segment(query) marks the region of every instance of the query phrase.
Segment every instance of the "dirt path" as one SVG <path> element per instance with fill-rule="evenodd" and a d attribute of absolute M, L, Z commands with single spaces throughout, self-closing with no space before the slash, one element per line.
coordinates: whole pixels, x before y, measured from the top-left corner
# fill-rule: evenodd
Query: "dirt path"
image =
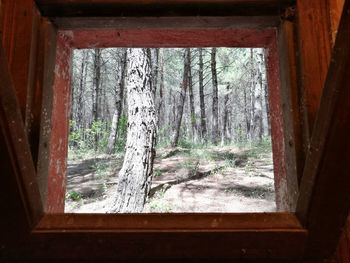
<path fill-rule="evenodd" d="M 267 150 L 243 150 L 226 146 L 224 147 L 212 147 L 208 149 L 162 149 L 158 151 L 154 166 L 154 174 L 150 196 L 143 212 L 270 212 L 275 211 L 273 171 L 271 151 Z M 76 160 L 69 163 L 68 187 L 67 196 L 71 193 L 76 193 L 79 197 L 74 201 L 69 197 L 66 202 L 66 212 L 85 213 L 106 213 L 113 204 L 116 185 L 116 176 L 122 164 L 122 156 L 104 157 L 89 159 L 82 161 Z"/>

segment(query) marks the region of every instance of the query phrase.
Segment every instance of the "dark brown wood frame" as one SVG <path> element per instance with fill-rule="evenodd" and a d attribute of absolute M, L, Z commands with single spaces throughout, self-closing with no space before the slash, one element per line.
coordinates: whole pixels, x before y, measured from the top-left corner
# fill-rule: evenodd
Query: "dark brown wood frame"
<path fill-rule="evenodd" d="M 0 118 L 2 135 L 0 144 L 8 149 L 8 163 L 4 159 L 2 165 L 9 176 L 4 177 L 6 185 L 12 185 L 16 192 L 9 195 L 14 198 L 13 202 L 20 205 L 18 216 L 24 216 L 31 232 L 20 241 L 12 240 L 14 246 L 7 247 L 1 246 L 2 254 L 11 258 L 107 259 L 132 260 L 139 259 L 296 259 L 307 257 L 321 259 L 330 255 L 334 249 L 348 211 L 350 195 L 347 190 L 350 182 L 345 169 L 341 170 L 350 161 L 341 154 L 349 152 L 350 146 L 342 142 L 350 128 L 348 110 L 349 87 L 344 80 L 348 75 L 350 57 L 349 46 L 350 14 L 344 12 L 330 72 L 321 106 L 321 110 L 316 121 L 317 132 L 313 137 L 313 147 L 309 153 L 301 183 L 302 195 L 298 198 L 297 188 L 291 188 L 292 206 L 297 205 L 298 217 L 292 213 L 242 214 L 215 214 L 197 215 L 193 214 L 163 215 L 96 215 L 46 214 L 41 204 L 47 203 L 45 190 L 44 178 L 37 180 L 28 141 L 25 135 L 19 104 L 15 95 L 10 73 L 2 46 L 0 48 L 0 99 Z M 296 81 L 293 34 L 293 25 L 283 20 L 278 29 L 278 47 L 280 54 L 279 64 L 283 67 L 281 71 L 282 98 L 293 98 L 288 101 L 294 110 L 298 101 L 298 94 L 290 91 Z M 84 0 L 62 3 L 63 9 L 57 11 L 57 16 L 52 13 L 58 2 L 54 0 L 39 0 L 38 3 L 43 15 L 54 16 L 50 20 L 65 29 L 79 28 L 88 21 L 93 24 L 98 20 L 107 18 L 69 17 L 76 14 L 81 4 L 91 11 L 83 11 L 91 17 L 93 11 Z M 52 87 L 54 81 L 52 76 L 55 46 L 57 42 L 55 28 L 49 21 L 43 21 L 40 38 L 44 41 L 44 47 L 38 55 L 42 59 L 44 67 L 39 77 L 44 88 Z M 250 15 L 257 15 L 253 11 L 245 13 L 246 18 L 236 18 L 241 24 L 250 27 L 265 25 L 266 21 L 277 21 L 276 16 L 290 1 L 256 1 L 246 1 L 251 7 L 260 5 L 262 14 L 268 18 L 258 18 L 256 24 L 251 23 Z M 288 158 L 292 158 L 298 148 L 294 146 L 300 138 L 291 129 L 297 127 L 298 111 L 288 115 L 283 125 L 287 132 L 283 133 L 283 140 L 289 147 L 284 153 Z M 176 5 L 183 6 L 183 1 L 170 1 L 169 7 L 156 1 L 148 2 L 147 6 L 160 5 L 159 14 L 168 14 L 172 10 L 177 10 L 176 16 L 182 13 Z M 235 7 L 248 7 L 241 1 L 225 1 L 225 11 L 219 10 L 218 15 L 233 15 L 228 11 Z M 332 201 L 348 200 L 340 205 L 332 205 L 327 199 L 325 186 L 330 185 L 333 194 L 338 193 Z M 124 11 L 133 15 L 144 13 L 137 8 L 144 1 L 135 1 L 134 5 L 126 6 Z M 217 1 L 203 1 L 204 14 L 210 16 Z M 197 8 L 203 5 L 198 1 L 192 1 L 195 8 L 186 9 L 183 14 L 202 14 Z M 335 183 L 331 180 L 334 168 L 344 181 Z M 45 152 L 50 136 L 42 136 L 41 150 Z M 104 1 L 118 10 L 121 1 Z M 332 217 L 326 216 L 323 212 L 323 204 L 332 211 Z M 97 16 L 106 16 L 101 10 L 106 10 L 106 6 L 100 5 L 104 8 L 97 9 Z M 333 144 L 331 155 L 327 153 L 327 147 Z M 338 114 L 342 117 L 338 122 L 333 117 Z M 341 160 L 340 166 L 334 166 L 335 160 Z M 315 162 L 319 164 L 322 169 L 315 169 Z M 346 0 L 345 9 L 349 9 L 349 1 Z M 98 1 L 89 1 L 93 3 L 98 6 Z M 44 102 L 50 107 L 50 100 Z M 110 24 L 115 26 L 117 19 Z"/>

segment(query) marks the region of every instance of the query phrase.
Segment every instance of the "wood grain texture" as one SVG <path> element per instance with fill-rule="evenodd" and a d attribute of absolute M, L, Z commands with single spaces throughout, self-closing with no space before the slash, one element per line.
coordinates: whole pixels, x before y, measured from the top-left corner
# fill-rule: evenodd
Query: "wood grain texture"
<path fill-rule="evenodd" d="M 331 256 L 335 250 L 350 209 L 350 180 L 348 168 L 350 161 L 350 142 L 349 138 L 350 130 L 350 83 L 348 79 L 350 72 L 350 1 L 347 0 L 340 25 L 336 42 L 333 51 L 331 63 L 322 97 L 320 109 L 318 113 L 310 147 L 307 157 L 300 189 L 300 195 L 297 208 L 298 215 L 309 231 L 309 236 L 306 256 L 322 258 Z"/>
<path fill-rule="evenodd" d="M 283 213 L 253 213 L 249 214 L 153 214 L 143 215 L 137 214 L 125 215 L 88 215 L 78 214 L 46 215 L 33 231 L 33 244 L 19 251 L 25 255 L 30 255 L 35 258 L 59 257 L 63 259 L 100 259 L 117 258 L 121 260 L 132 260 L 179 259 L 183 260 L 196 259 L 216 260 L 221 259 L 229 260 L 238 259 L 298 259 L 302 254 L 306 232 L 300 225 L 297 219 L 293 214 Z"/>
<path fill-rule="evenodd" d="M 45 175 L 47 176 L 47 200 L 45 206 L 45 211 L 48 213 L 60 213 L 64 212 L 65 195 L 66 187 L 66 176 L 68 149 L 69 118 L 70 102 L 71 75 L 72 57 L 71 40 L 69 36 L 58 32 L 57 39 L 55 66 L 54 72 L 51 72 L 54 76 L 52 91 L 52 109 L 48 109 L 51 111 L 51 126 L 45 128 L 50 130 L 43 131 L 50 134 L 48 164 L 48 171 Z"/>
<path fill-rule="evenodd" d="M 276 15 L 277 16 L 227 16 L 223 17 L 203 16 L 186 16 L 181 18 L 172 16 L 164 17 L 149 17 L 145 16 L 141 17 L 50 17 L 49 19 L 61 30 L 69 30 L 104 29 L 136 29 L 134 28 L 143 29 L 172 29 L 174 28 L 179 29 L 184 28 L 188 29 L 219 28 L 223 28 L 240 29 L 244 28 L 249 29 L 255 29 L 260 30 L 266 28 L 276 27 L 280 22 L 280 17 Z"/>
<path fill-rule="evenodd" d="M 238 0 L 171 0 L 164 1 L 160 0 L 137 0 L 133 1 L 113 0 L 106 0 L 102 1 L 94 0 L 73 0 L 69 1 L 51 0 L 37 0 L 36 2 L 40 9 L 43 16 L 54 17 L 101 17 L 108 16 L 112 17 L 125 16 L 177 16 L 209 16 L 218 15 L 222 16 L 227 15 L 253 16 L 262 15 L 279 15 L 282 9 L 295 1 L 287 0 L 250 0 L 246 1 Z"/>
<path fill-rule="evenodd" d="M 15 197 L 20 199 L 22 203 L 20 207 L 24 209 L 25 219 L 28 225 L 33 227 L 38 221 L 42 214 L 42 209 L 39 190 L 37 184 L 35 171 L 27 138 L 24 129 L 24 125 L 14 87 L 2 44 L 0 44 L 0 125 L 2 140 L 2 149 L 5 160 L 9 160 L 10 163 L 2 164 L 5 170 L 1 177 L 1 180 L 9 180 L 17 188 L 12 190 L 20 196 Z M 6 196 L 7 189 L 2 189 L 2 199 L 11 202 Z M 12 211 L 2 210 L 6 212 Z M 0 183 L 3 187 L 3 182 Z"/>
<path fill-rule="evenodd" d="M 50 141 L 52 128 L 52 118 L 53 94 L 54 72 L 56 59 L 57 31 L 53 26 L 51 22 L 44 18 L 43 18 L 40 25 L 39 44 L 37 56 L 37 62 L 35 80 L 36 100 L 34 104 L 33 111 L 34 118 L 33 129 L 32 145 L 36 143 L 38 159 L 37 166 L 37 177 L 42 200 L 42 204 L 46 204 L 47 198 L 50 161 L 50 152 L 51 146 Z"/>
<path fill-rule="evenodd" d="M 2 29 L 3 35 L 2 40 L 9 67 L 13 77 L 13 81 L 21 111 L 23 117 L 23 121 L 28 121 L 30 116 L 28 115 L 27 104 L 28 91 L 32 90 L 34 71 L 34 67 L 30 67 L 33 62 L 32 55 L 34 54 L 36 46 L 36 35 L 35 35 L 38 19 L 38 14 L 33 1 L 6 0 L 2 0 L 2 5 L 3 13 L 2 24 Z"/>
<path fill-rule="evenodd" d="M 302 95 L 306 108 L 305 115 L 307 119 L 305 129 L 307 130 L 310 138 L 311 136 L 315 121 L 316 115 L 319 109 L 321 96 L 330 60 L 331 46 L 331 34 L 329 16 L 329 11 L 327 7 L 327 1 L 323 1 L 297 0 L 298 31 L 299 37 L 299 45 L 301 65 L 301 82 L 303 91 Z"/>
<path fill-rule="evenodd" d="M 332 40 L 332 44 L 334 45 L 337 33 L 341 15 L 342 13 L 344 2 L 344 0 L 328 0 L 328 4 L 330 19 L 331 28 Z"/>
<path fill-rule="evenodd" d="M 265 47 L 274 40 L 276 30 L 272 28 L 262 29 L 240 29 L 222 28 L 180 29 L 175 28 L 171 29 L 164 28 L 158 29 L 149 28 L 145 29 L 134 28 L 132 29 L 110 29 L 100 30 L 94 29 L 84 30 L 62 31 L 65 34 L 72 37 L 72 48 L 119 47 L 191 47 L 195 46 L 202 47 Z"/>

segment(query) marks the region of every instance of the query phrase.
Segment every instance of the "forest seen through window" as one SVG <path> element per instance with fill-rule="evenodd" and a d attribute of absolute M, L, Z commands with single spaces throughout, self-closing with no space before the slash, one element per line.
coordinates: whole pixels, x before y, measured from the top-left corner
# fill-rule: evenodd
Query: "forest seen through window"
<path fill-rule="evenodd" d="M 73 58 L 70 115 L 65 212 L 82 213 L 217 212 L 272 212 L 276 210 L 271 143 L 271 134 L 265 54 L 266 50 L 262 48 L 104 48 L 74 50 Z"/>

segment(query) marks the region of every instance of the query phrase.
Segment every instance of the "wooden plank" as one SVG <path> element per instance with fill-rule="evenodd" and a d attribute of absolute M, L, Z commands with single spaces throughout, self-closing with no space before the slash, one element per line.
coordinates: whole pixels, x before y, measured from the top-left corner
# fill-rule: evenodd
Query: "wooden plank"
<path fill-rule="evenodd" d="M 148 29 L 150 28 L 157 29 L 161 28 L 166 29 L 178 28 L 176 29 L 187 28 L 195 28 L 199 29 L 208 28 L 230 28 L 241 29 L 245 28 L 250 29 L 259 29 L 277 27 L 280 21 L 280 16 L 255 16 L 251 17 L 245 16 L 207 17 L 209 16 L 190 16 L 186 17 L 166 17 L 90 17 L 53 17 L 49 19 L 61 30 L 70 30 L 97 29 L 95 28 L 104 29 L 110 28 L 111 29 L 119 28 L 128 29 L 136 28 L 141 29 Z"/>
<path fill-rule="evenodd" d="M 22 247 L 17 250 L 17 255 L 21 255 L 25 258 L 50 260 L 58 258 L 62 260 L 89 260 L 93 262 L 104 260 L 128 262 L 132 261 L 167 260 L 172 262 L 176 260 L 194 260 L 199 261 L 204 260 L 208 261 L 227 260 L 241 262 L 245 260 L 265 260 L 269 262 L 274 259 L 301 259 L 306 235 L 306 231 L 276 231 L 262 230 L 260 231 L 244 231 L 215 233 L 205 232 L 198 233 L 178 232 L 130 233 L 121 233 L 117 234 L 99 233 L 66 233 L 46 234 L 34 233 L 31 245 Z"/>
<path fill-rule="evenodd" d="M 31 65 L 33 62 L 33 56 L 36 46 L 36 38 L 35 34 L 38 17 L 37 11 L 33 1 L 6 0 L 2 0 L 3 10 L 4 15 L 2 21 L 3 25 L 2 26 L 3 35 L 2 40 L 6 56 L 10 66 L 10 70 L 13 75 L 13 81 L 24 121 L 28 121 L 30 117 L 28 114 L 27 105 L 27 99 L 28 93 L 32 88 L 33 83 L 34 69 Z"/>
<path fill-rule="evenodd" d="M 23 207 L 25 210 L 26 218 L 29 226 L 34 226 L 40 218 L 43 212 L 41 204 L 40 195 L 37 185 L 36 176 L 34 167 L 27 138 L 24 131 L 24 127 L 18 101 L 15 92 L 4 50 L 0 42 L 0 123 L 1 135 L 5 144 L 5 147 L 1 149 L 5 159 L 9 159 L 12 169 L 4 172 L 6 173 L 1 175 L 2 180 L 4 176 L 5 183 L 7 177 L 14 177 L 16 180 L 16 189 L 2 189 L 6 191 L 4 194 L 8 191 L 12 191 L 16 192 L 20 195 Z M 4 196 L 8 202 L 12 202 Z M 8 174 L 12 171 L 14 174 Z M 7 163 L 4 167 L 8 167 Z M 8 180 L 13 181 L 13 179 Z"/>
<path fill-rule="evenodd" d="M 286 153 L 289 155 L 286 161 L 287 169 L 287 173 L 291 175 L 297 175 L 297 181 L 293 188 L 298 191 L 298 183 L 301 179 L 303 171 L 305 155 L 304 154 L 304 138 L 300 102 L 300 88 L 298 84 L 297 73 L 297 61 L 296 52 L 297 48 L 295 27 L 295 23 L 291 21 L 286 20 L 281 23 L 279 30 L 279 42 L 278 40 L 281 74 L 281 82 L 284 87 L 282 90 L 282 96 L 285 125 L 285 129 Z M 295 212 L 295 205 L 293 210 Z"/>
<path fill-rule="evenodd" d="M 328 0 L 329 11 L 331 27 L 332 40 L 332 44 L 334 45 L 337 33 L 341 15 L 342 13 L 344 2 L 344 0 Z"/>
<path fill-rule="evenodd" d="M 66 174 L 67 165 L 68 145 L 69 121 L 70 98 L 72 55 L 71 40 L 69 36 L 62 33 L 57 33 L 57 40 L 55 64 L 51 100 L 52 100 L 51 109 L 48 109 L 51 114 L 50 127 L 45 124 L 41 132 L 49 135 L 48 148 L 49 146 L 48 157 L 48 172 L 44 171 L 42 175 L 42 180 L 47 180 L 47 192 L 45 210 L 48 213 L 64 213 Z M 52 64 L 49 65 L 51 68 Z"/>
<path fill-rule="evenodd" d="M 62 259 L 108 259 L 115 258 L 122 260 L 197 259 L 215 260 L 222 259 L 228 260 L 237 259 L 292 259 L 301 258 L 307 233 L 301 226 L 294 214 L 284 213 L 250 213 L 248 214 L 150 214 L 146 215 L 134 214 L 107 215 L 69 214 L 46 215 L 33 231 L 33 239 L 31 244 L 18 250 L 18 253 L 35 258 L 54 258 L 58 256 Z"/>
<path fill-rule="evenodd" d="M 302 96 L 305 104 L 304 112 L 306 121 L 304 127 L 310 138 L 314 126 L 316 115 L 318 111 L 322 92 L 330 60 L 331 46 L 331 37 L 327 1 L 297 0 L 298 33 L 299 35 L 299 45 L 301 65 L 301 82 L 303 90 Z"/>
<path fill-rule="evenodd" d="M 37 91 L 37 100 L 33 109 L 34 117 L 32 142 L 36 142 L 38 158 L 37 167 L 37 175 L 39 187 L 43 204 L 46 204 L 47 199 L 50 159 L 50 152 L 51 146 L 50 142 L 52 122 L 51 120 L 53 100 L 53 93 L 54 73 L 56 58 L 57 31 L 54 27 L 51 22 L 44 18 L 41 22 L 40 31 L 40 37 L 38 51 L 38 58 L 36 70 L 35 84 L 35 88 Z"/>
<path fill-rule="evenodd" d="M 295 72 L 293 66 L 295 62 L 293 40 L 293 23 L 288 21 L 284 21 L 279 28 L 277 46 L 275 42 L 269 50 L 268 61 L 269 90 L 272 134 L 275 181 L 276 202 L 278 211 L 295 211 L 298 197 L 298 183 L 296 146 L 300 140 L 299 134 L 295 132 L 301 129 L 295 125 L 298 118 L 298 108 L 295 99 L 296 79 Z"/>
<path fill-rule="evenodd" d="M 143 16 L 147 13 L 147 16 L 194 16 L 231 15 L 247 16 L 270 15 L 279 15 L 282 7 L 283 8 L 295 1 L 289 0 L 250 0 L 246 1 L 238 0 L 171 0 L 164 1 L 160 0 L 153 0 L 149 1 L 141 0 L 128 1 L 120 0 L 106 0 L 102 1 L 96 0 L 72 0 L 68 1 L 56 0 L 35 0 L 40 9 L 43 16 L 54 17 L 78 17 L 82 16 L 89 17 L 100 17 L 107 16 L 111 17 L 122 16 Z"/>
<path fill-rule="evenodd" d="M 276 30 L 272 28 L 262 29 L 233 29 L 229 28 L 175 29 L 177 28 L 169 29 L 164 28 L 158 29 L 141 29 L 137 28 L 129 29 L 122 29 L 85 30 L 61 31 L 66 35 L 72 37 L 72 48 L 78 48 L 111 47 L 190 47 L 194 46 L 207 47 L 265 47 L 275 39 L 275 34 Z"/>
<path fill-rule="evenodd" d="M 331 256 L 334 252 L 350 209 L 350 180 L 348 167 L 350 162 L 350 142 L 349 138 L 350 130 L 350 83 L 348 79 L 350 71 L 350 0 L 346 0 L 337 38 L 333 51 L 331 63 L 322 97 L 321 105 L 317 117 L 310 148 L 307 157 L 300 190 L 300 195 L 297 210 L 298 215 L 309 231 L 309 236 L 307 248 L 307 256 L 321 258 Z"/>
<path fill-rule="evenodd" d="M 37 225 L 34 231 L 36 233 L 87 232 L 106 232 L 110 233 L 127 232 L 153 232 L 157 231 L 166 232 L 219 232 L 226 231 L 230 232 L 248 230 L 254 231 L 261 230 L 295 230 L 302 231 L 303 229 L 295 215 L 290 213 L 257 213 L 235 214 L 223 213 L 225 214 L 211 213 L 192 213 L 184 214 L 177 213 L 173 214 L 74 214 L 59 214 L 45 215 Z"/>

